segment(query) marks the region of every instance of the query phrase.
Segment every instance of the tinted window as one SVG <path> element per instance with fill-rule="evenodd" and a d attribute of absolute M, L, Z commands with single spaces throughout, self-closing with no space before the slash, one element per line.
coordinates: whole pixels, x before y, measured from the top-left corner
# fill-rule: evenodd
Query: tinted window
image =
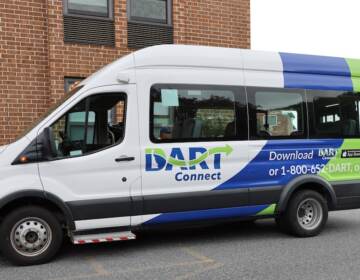
<path fill-rule="evenodd" d="M 151 114 L 150 118 L 151 122 L 150 133 L 151 139 L 155 142 L 170 142 L 220 140 L 230 140 L 239 137 L 243 139 L 247 138 L 246 120 L 246 111 L 245 106 L 238 101 L 239 89 L 232 87 L 192 86 L 171 86 L 162 85 L 152 87 L 151 92 Z"/>
<path fill-rule="evenodd" d="M 307 95 L 309 100 L 309 109 L 310 133 L 311 137 L 316 138 L 334 138 L 353 137 L 357 137 L 360 135 L 359 130 L 359 111 L 360 99 L 358 94 L 348 92 L 330 91 L 307 91 Z"/>
<path fill-rule="evenodd" d="M 148 21 L 153 22 L 168 23 L 168 5 L 167 7 L 168 1 L 166 0 L 130 0 L 130 18 L 133 20 Z"/>
<path fill-rule="evenodd" d="M 76 14 L 93 15 L 98 16 L 109 17 L 109 0 L 68 0 L 67 4 L 68 12 L 71 13 Z"/>
<path fill-rule="evenodd" d="M 74 106 L 71 110 L 50 126 L 52 135 L 53 147 L 56 149 L 55 154 L 57 154 L 56 158 L 62 158 L 82 155 L 102 149 L 117 143 L 123 139 L 124 133 L 124 118 L 125 94 L 111 93 L 92 96 L 85 99 Z"/>
<path fill-rule="evenodd" d="M 69 113 L 67 120 L 67 135 L 69 140 L 74 141 L 79 141 L 83 139 L 86 120 L 86 112 L 84 111 L 82 112 L 77 112 Z M 87 143 L 90 144 L 93 142 L 94 137 L 94 133 L 96 114 L 92 111 L 88 112 L 87 131 L 88 129 L 87 136 Z"/>
<path fill-rule="evenodd" d="M 306 137 L 305 121 L 306 111 L 305 99 L 303 91 L 298 90 L 259 88 L 247 88 L 249 104 L 250 130 L 251 139 L 291 138 L 301 138 Z"/>

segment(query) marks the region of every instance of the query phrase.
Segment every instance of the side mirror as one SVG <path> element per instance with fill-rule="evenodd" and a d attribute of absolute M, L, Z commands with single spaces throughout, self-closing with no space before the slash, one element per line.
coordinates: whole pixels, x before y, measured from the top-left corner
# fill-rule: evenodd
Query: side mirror
<path fill-rule="evenodd" d="M 18 155 L 18 156 L 12 163 L 12 165 L 31 163 L 45 160 L 49 160 L 53 159 L 57 157 L 57 151 L 53 137 L 51 128 L 46 128 L 43 132 L 28 145 L 22 153 Z"/>
<path fill-rule="evenodd" d="M 42 157 L 45 159 L 49 160 L 57 157 L 57 150 L 55 144 L 55 142 L 53 137 L 52 128 L 50 127 L 46 127 L 48 128 L 45 128 L 41 135 L 39 137 L 39 142 L 42 144 L 39 146 L 43 147 L 41 149 Z"/>

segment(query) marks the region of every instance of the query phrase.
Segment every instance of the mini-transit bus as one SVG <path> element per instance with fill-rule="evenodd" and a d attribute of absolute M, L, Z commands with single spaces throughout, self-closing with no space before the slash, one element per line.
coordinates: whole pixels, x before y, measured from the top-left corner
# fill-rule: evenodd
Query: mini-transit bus
<path fill-rule="evenodd" d="M 50 260 L 58 252 L 64 238 L 68 238 L 75 244 L 79 244 L 134 239 L 139 230 L 155 227 L 188 225 L 229 220 L 251 220 L 274 217 L 281 230 L 299 237 L 308 237 L 318 235 L 325 226 L 329 211 L 360 208 L 360 61 L 353 59 L 196 46 L 166 45 L 147 48 L 128 55 L 110 64 L 80 83 L 58 104 L 14 142 L 0 148 L 0 249 L 11 262 L 20 265 L 40 264 Z"/>

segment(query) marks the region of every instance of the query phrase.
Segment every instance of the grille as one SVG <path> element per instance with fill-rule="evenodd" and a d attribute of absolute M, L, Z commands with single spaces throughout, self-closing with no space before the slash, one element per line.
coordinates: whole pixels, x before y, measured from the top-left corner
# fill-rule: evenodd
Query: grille
<path fill-rule="evenodd" d="M 128 47 L 136 49 L 155 45 L 166 44 L 173 44 L 173 28 L 170 26 L 164 26 L 152 24 L 136 23 L 132 22 L 128 22 Z"/>
<path fill-rule="evenodd" d="M 64 42 L 71 42 L 88 44 L 92 44 L 114 46 L 115 44 L 115 29 L 113 21 L 102 20 L 89 18 L 84 18 L 69 16 L 64 16 Z"/>

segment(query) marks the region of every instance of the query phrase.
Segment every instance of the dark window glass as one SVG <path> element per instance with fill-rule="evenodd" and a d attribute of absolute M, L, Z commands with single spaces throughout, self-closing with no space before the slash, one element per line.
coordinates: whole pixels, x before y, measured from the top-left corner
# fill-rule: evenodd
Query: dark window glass
<path fill-rule="evenodd" d="M 238 94 L 240 89 L 233 87 L 229 87 L 170 85 L 158 85 L 151 88 L 151 99 L 150 134 L 152 141 L 157 142 L 207 141 L 239 139 L 247 139 L 246 118 L 246 108 L 244 104 L 240 105 Z"/>
<path fill-rule="evenodd" d="M 82 78 L 73 78 L 65 77 L 64 82 L 64 89 L 66 93 L 70 92 L 76 84 L 77 83 L 81 82 L 84 79 Z"/>
<path fill-rule="evenodd" d="M 130 0 L 130 19 L 133 20 L 146 21 L 164 23 L 168 23 L 168 0 Z"/>
<path fill-rule="evenodd" d="M 76 14 L 91 15 L 105 17 L 110 17 L 109 10 L 109 0 L 67 0 L 67 12 L 69 13 Z"/>
<path fill-rule="evenodd" d="M 250 125 L 250 134 L 252 139 L 293 138 L 305 138 L 306 136 L 305 122 L 306 110 L 305 99 L 303 91 L 299 90 L 260 88 L 253 88 L 249 87 L 247 90 L 249 103 Z"/>
<path fill-rule="evenodd" d="M 56 150 L 57 158 L 62 158 L 78 156 L 97 151 L 113 145 L 121 141 L 124 135 L 125 105 L 125 95 L 116 93 L 96 95 L 87 98 L 75 105 L 71 110 L 50 126 L 52 135 L 53 146 Z"/>
<path fill-rule="evenodd" d="M 312 138 L 329 138 L 358 137 L 360 136 L 359 125 L 359 111 L 360 99 L 359 95 L 355 93 L 334 91 L 307 91 L 307 95 L 309 100 L 310 116 L 309 115 L 310 126 L 310 134 Z"/>

